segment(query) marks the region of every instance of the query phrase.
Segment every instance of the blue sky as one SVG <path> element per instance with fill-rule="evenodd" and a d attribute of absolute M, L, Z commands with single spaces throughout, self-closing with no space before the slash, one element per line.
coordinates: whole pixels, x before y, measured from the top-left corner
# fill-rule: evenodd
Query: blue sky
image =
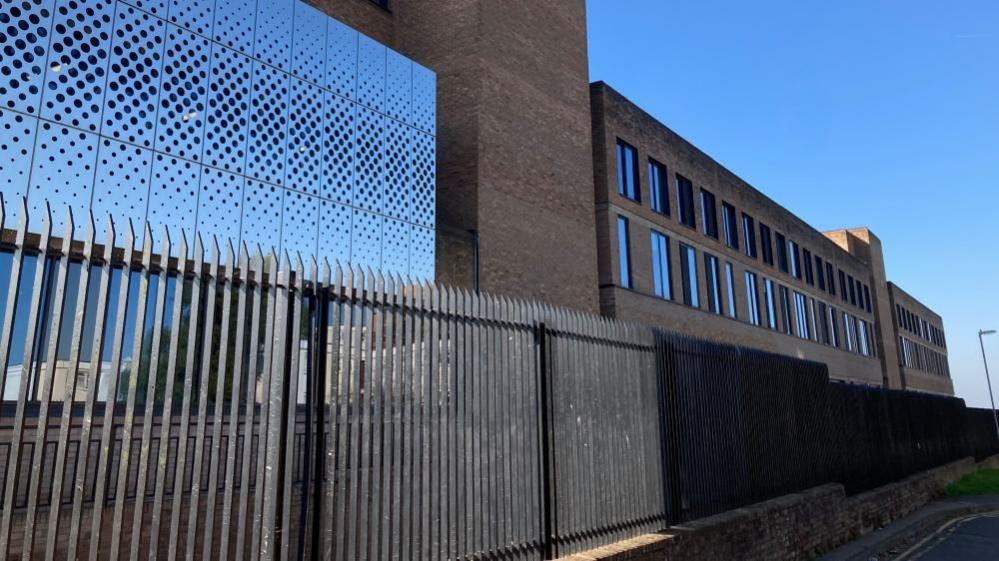
<path fill-rule="evenodd" d="M 988 401 L 977 334 L 979 328 L 999 328 L 999 128 L 999 2 L 992 0 L 937 2 L 918 0 L 812 2 L 796 0 L 686 0 L 588 0 L 591 80 L 603 80 L 761 190 L 821 230 L 867 225 L 884 241 L 888 277 L 944 316 L 955 389 L 970 405 L 985 406 Z M 986 344 L 995 380 L 999 383 L 999 334 Z"/>

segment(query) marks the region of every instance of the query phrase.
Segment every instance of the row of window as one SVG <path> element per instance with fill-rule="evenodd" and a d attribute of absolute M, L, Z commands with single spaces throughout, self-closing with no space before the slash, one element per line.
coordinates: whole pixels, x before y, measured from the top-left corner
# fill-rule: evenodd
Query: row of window
<path fill-rule="evenodd" d="M 702 233 L 707 237 L 721 241 L 728 247 L 753 259 L 762 258 L 764 263 L 810 286 L 815 286 L 833 296 L 839 294 L 842 301 L 872 314 L 871 290 L 869 286 L 841 270 L 835 270 L 832 264 L 778 232 L 744 212 L 740 215 L 732 204 L 721 201 L 721 232 L 718 223 L 718 201 L 712 192 L 701 187 L 700 192 Z M 643 203 L 639 177 L 639 158 L 637 148 L 618 138 L 617 149 L 618 194 L 638 203 Z M 669 176 L 665 165 L 649 157 L 647 165 L 651 209 L 660 214 L 670 217 Z M 677 173 L 675 177 L 678 222 L 692 229 L 697 229 L 693 182 Z M 742 246 L 740 250 L 740 229 L 742 237 Z"/>
<path fill-rule="evenodd" d="M 871 324 L 853 315 L 767 278 L 763 279 L 763 302 L 759 301 L 760 289 L 757 272 L 745 271 L 745 283 L 749 323 L 864 355 L 875 356 L 874 332 Z M 718 257 L 702 250 L 706 302 L 701 303 L 700 278 L 698 267 L 698 252 L 693 246 L 678 241 L 680 272 L 679 294 L 674 293 L 670 238 L 663 233 L 652 229 L 650 236 L 652 276 L 655 296 L 666 300 L 675 301 L 719 315 L 727 314 L 731 319 L 738 319 L 734 265 L 726 260 L 723 267 Z M 633 288 L 630 224 L 626 216 L 617 216 L 620 284 L 626 288 Z"/>
<path fill-rule="evenodd" d="M 949 366 L 947 356 L 903 336 L 899 336 L 899 348 L 900 360 L 903 367 L 917 370 L 942 377 L 950 377 Z"/>
<path fill-rule="evenodd" d="M 896 303 L 896 311 L 899 327 L 917 336 L 942 348 L 946 348 L 946 340 L 942 329 L 936 327 L 920 316 L 910 311 L 906 308 Z"/>

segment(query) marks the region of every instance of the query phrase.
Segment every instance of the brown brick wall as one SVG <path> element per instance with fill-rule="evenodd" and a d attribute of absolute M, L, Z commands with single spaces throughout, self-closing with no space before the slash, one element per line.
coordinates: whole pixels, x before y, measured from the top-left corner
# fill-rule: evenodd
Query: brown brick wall
<path fill-rule="evenodd" d="M 534 298 L 586 311 L 597 311 L 598 307 L 585 7 L 583 0 L 556 0 L 545 2 L 494 2 L 486 0 L 394 0 L 389 13 L 364 0 L 312 0 L 322 10 L 438 72 L 438 222 L 444 239 L 438 243 L 438 280 L 469 287 L 472 251 L 460 241 L 464 232 L 478 231 L 481 288 L 493 292 Z"/>
<path fill-rule="evenodd" d="M 999 466 L 999 455 L 978 464 L 967 458 L 855 496 L 846 497 L 842 485 L 830 484 L 671 528 L 661 533 L 642 536 L 579 554 L 565 557 L 563 561 L 649 561 L 667 559 L 674 561 L 727 561 L 738 559 L 750 561 L 797 560 L 812 559 L 913 512 L 941 495 L 945 485 L 979 468 Z"/>

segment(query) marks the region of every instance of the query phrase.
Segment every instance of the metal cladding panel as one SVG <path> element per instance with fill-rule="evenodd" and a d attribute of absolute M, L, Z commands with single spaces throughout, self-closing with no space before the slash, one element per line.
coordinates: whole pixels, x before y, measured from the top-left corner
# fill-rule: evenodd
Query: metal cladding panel
<path fill-rule="evenodd" d="M 43 76 L 47 59 L 54 5 L 53 0 L 3 0 L 0 4 L 0 44 L 3 48 L 0 68 L 0 106 L 29 114 L 38 114 Z"/>
<path fill-rule="evenodd" d="M 217 236 L 239 243 L 374 268 L 432 278 L 435 213 L 435 74 L 299 0 L 236 1 L 229 0 L 0 0 L 0 42 L 5 48 L 0 59 L 0 192 L 4 198 L 8 228 L 20 220 L 20 198 L 27 198 L 29 230 L 37 232 L 46 201 L 52 208 L 53 228 L 60 228 L 67 206 L 75 211 L 77 230 L 87 223 L 86 211 L 93 212 L 98 236 L 103 236 L 107 215 L 168 231 L 172 239 Z M 123 244 L 127 229 L 118 228 L 116 241 Z"/>

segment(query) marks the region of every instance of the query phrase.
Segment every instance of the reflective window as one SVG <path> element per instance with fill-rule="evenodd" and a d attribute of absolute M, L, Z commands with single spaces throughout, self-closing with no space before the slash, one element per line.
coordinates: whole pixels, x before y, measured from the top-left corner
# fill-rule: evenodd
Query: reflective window
<path fill-rule="evenodd" d="M 836 289 L 834 275 L 833 271 L 833 267 L 831 263 L 827 262 L 826 265 L 826 275 L 828 283 L 828 291 L 832 296 L 836 296 Z"/>
<path fill-rule="evenodd" d="M 762 253 L 762 260 L 768 265 L 773 266 L 774 264 L 773 252 L 771 235 L 771 231 L 769 227 L 762 223 L 760 223 L 760 242 Z"/>
<path fill-rule="evenodd" d="M 737 223 L 736 212 L 734 207 L 728 203 L 723 203 L 722 207 L 725 242 L 728 247 L 735 249 L 739 249 L 739 243 Z"/>
<path fill-rule="evenodd" d="M 683 224 L 691 228 L 696 228 L 696 221 L 693 194 L 693 189 L 692 182 L 688 179 L 678 174 L 676 177 L 677 187 L 677 194 L 679 221 Z"/>
<path fill-rule="evenodd" d="M 738 317 L 735 285 L 734 276 L 734 268 L 732 262 L 726 262 L 727 292 L 729 317 L 736 319 Z"/>
<path fill-rule="evenodd" d="M 650 159 L 648 164 L 649 186 L 649 190 L 652 210 L 665 215 L 670 215 L 670 208 L 668 194 L 668 176 L 666 167 L 662 164 L 654 160 Z"/>
<path fill-rule="evenodd" d="M 818 329 L 820 337 L 820 342 L 828 345 L 832 344 L 830 336 L 829 327 L 827 318 L 828 312 L 826 304 L 820 301 L 816 303 L 817 311 L 816 309 L 815 319 Z"/>
<path fill-rule="evenodd" d="M 692 247 L 685 244 L 680 244 L 681 260 L 681 264 L 683 275 L 683 296 L 685 304 L 695 308 L 699 307 L 699 293 L 697 269 L 696 258 L 696 250 Z"/>
<path fill-rule="evenodd" d="M 743 213 L 742 217 L 743 225 L 743 235 L 745 244 L 744 253 L 751 258 L 756 259 L 758 255 L 757 250 L 755 228 L 755 222 L 753 218 L 747 214 Z"/>
<path fill-rule="evenodd" d="M 627 218 L 620 216 L 618 218 L 618 240 L 619 264 L 620 286 L 627 288 L 632 288 L 630 254 L 629 223 Z"/>
<path fill-rule="evenodd" d="M 673 298 L 671 283 L 671 276 L 669 242 L 669 238 L 659 232 L 652 231 L 651 238 L 652 268 L 653 272 L 654 288 L 656 296 L 669 300 Z"/>
<path fill-rule="evenodd" d="M 784 286 L 779 286 L 779 294 L 782 319 L 782 329 L 785 334 L 792 334 L 793 325 L 789 289 Z"/>
<path fill-rule="evenodd" d="M 640 203 L 640 193 L 638 177 L 638 161 L 637 150 L 627 143 L 619 139 L 617 142 L 617 157 L 618 191 L 619 194 Z"/>
<path fill-rule="evenodd" d="M 747 297 L 747 305 L 749 317 L 748 320 L 753 325 L 760 326 L 760 312 L 758 295 L 757 278 L 756 273 L 746 270 L 745 274 Z"/>
<path fill-rule="evenodd" d="M 774 283 L 769 279 L 765 279 L 764 284 L 766 312 L 767 312 L 767 327 L 774 330 L 777 330 L 777 323 L 776 300 L 774 292 Z"/>
<path fill-rule="evenodd" d="M 702 223 L 705 235 L 715 239 L 718 239 L 718 234 L 717 213 L 715 196 L 707 190 L 701 189 L 701 196 Z"/>
<path fill-rule="evenodd" d="M 849 294 L 846 281 L 846 274 L 841 270 L 838 271 L 839 280 L 839 284 L 841 299 L 845 302 L 849 302 Z"/>
<path fill-rule="evenodd" d="M 806 298 L 802 293 L 795 291 L 794 294 L 795 309 L 796 313 L 797 335 L 803 339 L 810 339 L 808 324 L 809 325 L 807 314 L 807 302 Z"/>
<path fill-rule="evenodd" d="M 713 313 L 722 314 L 721 299 L 721 280 L 719 274 L 719 263 L 716 257 L 704 252 L 704 259 L 706 279 L 707 299 L 708 310 Z"/>
<path fill-rule="evenodd" d="M 791 270 L 791 274 L 798 279 L 802 279 L 802 270 L 799 252 L 799 247 L 797 243 L 793 241 L 788 241 L 788 250 L 790 258 Z"/>
<path fill-rule="evenodd" d="M 814 273 L 813 268 L 812 255 L 809 250 L 805 249 L 802 254 L 804 276 L 806 284 L 810 285 L 814 285 Z"/>
<path fill-rule="evenodd" d="M 777 261 L 779 270 L 784 273 L 788 273 L 789 271 L 787 253 L 787 245 L 785 237 L 779 233 L 775 233 L 775 243 L 777 255 Z"/>
<path fill-rule="evenodd" d="M 829 327 L 829 333 L 831 341 L 831 345 L 837 348 L 841 346 L 840 333 L 837 319 L 838 317 L 838 311 L 833 307 L 829 305 L 828 312 L 828 316 L 827 320 Z"/>
<path fill-rule="evenodd" d="M 815 266 L 816 278 L 819 290 L 826 291 L 825 278 L 824 265 L 823 261 L 820 256 L 815 256 Z"/>

